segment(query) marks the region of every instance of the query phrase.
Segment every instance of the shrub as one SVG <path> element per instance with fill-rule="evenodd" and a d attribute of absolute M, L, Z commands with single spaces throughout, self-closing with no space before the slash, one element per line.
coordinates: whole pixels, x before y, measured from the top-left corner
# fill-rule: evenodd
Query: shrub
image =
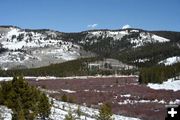
<path fill-rule="evenodd" d="M 64 94 L 63 95 L 61 98 L 61 99 L 63 102 L 67 102 L 68 100 L 67 96 L 68 95 Z"/>
<path fill-rule="evenodd" d="M 64 120 L 75 120 L 75 118 L 72 114 L 72 112 L 70 108 L 67 115 L 66 115 Z"/>
<path fill-rule="evenodd" d="M 112 109 L 110 105 L 111 104 L 106 104 L 108 103 L 101 105 L 100 109 L 99 110 L 99 115 L 97 116 L 97 120 L 114 120 L 112 117 Z"/>

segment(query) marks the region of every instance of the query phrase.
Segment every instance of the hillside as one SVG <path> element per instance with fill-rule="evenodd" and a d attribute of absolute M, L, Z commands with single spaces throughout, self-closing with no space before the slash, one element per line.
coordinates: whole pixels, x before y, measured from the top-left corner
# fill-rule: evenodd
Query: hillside
<path fill-rule="evenodd" d="M 1 26 L 0 29 L 0 58 L 1 56 L 0 64 L 2 69 L 14 69 L 31 68 L 45 66 L 49 65 L 53 63 L 59 63 L 83 57 L 89 57 L 94 55 L 91 53 L 86 52 L 78 45 L 69 41 L 61 40 L 61 37 L 63 33 L 50 30 L 42 29 L 44 30 L 32 30 L 22 29 L 17 27 L 11 26 Z"/>
<path fill-rule="evenodd" d="M 113 58 L 119 59 L 121 61 L 126 63 L 133 64 L 140 67 L 153 65 L 167 58 L 176 56 L 180 56 L 180 43 L 179 38 L 180 34 L 179 32 L 159 31 L 148 31 L 139 29 L 131 28 L 115 30 L 110 30 L 106 29 L 102 30 L 92 30 L 75 33 L 67 33 L 55 31 L 47 29 L 35 30 L 26 29 L 22 29 L 18 27 L 10 26 L 0 26 L 0 58 L 1 56 L 0 64 L 2 69 L 12 69 L 33 68 L 50 65 L 50 64 L 59 63 L 80 58 L 85 57 L 97 56 Z"/>

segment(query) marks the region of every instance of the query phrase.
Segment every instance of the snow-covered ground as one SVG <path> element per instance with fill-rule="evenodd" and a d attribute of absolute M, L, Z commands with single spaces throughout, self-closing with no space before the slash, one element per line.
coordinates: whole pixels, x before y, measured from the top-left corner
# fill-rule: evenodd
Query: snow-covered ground
<path fill-rule="evenodd" d="M 166 38 L 158 36 L 154 34 L 146 32 L 140 32 L 140 31 L 136 29 L 128 30 L 126 29 L 130 27 L 129 25 L 125 25 L 122 29 L 123 30 L 117 31 L 109 31 L 111 30 L 107 31 L 92 31 L 88 32 L 88 36 L 87 34 L 85 42 L 84 40 L 80 41 L 80 43 L 85 44 L 89 42 L 90 44 L 90 45 L 94 43 L 98 42 L 98 39 L 95 38 L 103 37 L 101 38 L 112 37 L 114 41 L 118 40 L 121 40 L 124 36 L 129 35 L 135 33 L 139 33 L 139 37 L 133 38 L 129 38 L 127 39 L 133 46 L 135 48 L 142 46 L 143 46 L 148 43 L 158 43 L 169 42 L 170 40 Z M 92 41 L 91 38 L 94 38 Z"/>
<path fill-rule="evenodd" d="M 156 99 L 152 100 L 144 99 L 139 99 L 141 98 L 138 96 L 133 96 L 130 94 L 127 94 L 123 95 L 119 95 L 122 97 L 127 99 L 125 99 L 117 103 L 120 105 L 122 105 L 131 104 L 131 105 L 139 103 L 152 103 L 167 104 L 178 104 L 179 106 L 180 103 L 180 99 L 177 99 L 173 101 L 172 100 L 168 102 L 167 103 L 164 99 L 160 100 Z M 130 99 L 132 98 L 139 98 L 138 100 Z M 114 97 L 117 98 L 117 96 Z"/>
<path fill-rule="evenodd" d="M 59 63 L 83 57 L 90 57 L 92 54 L 89 52 L 84 51 L 82 48 L 80 50 L 80 46 L 76 44 L 69 41 L 61 40 L 61 37 L 57 37 L 57 33 L 59 36 L 60 32 L 59 34 L 54 31 L 47 31 L 41 32 L 29 30 L 28 31 L 26 30 L 14 27 L 5 28 L 1 27 L 0 40 L 0 48 L 4 48 L 8 50 L 6 51 L 1 53 L 0 56 L 1 60 L 0 61 L 0 69 L 11 69 L 19 67 L 32 68 L 37 67 L 46 66 L 53 63 Z"/>
<path fill-rule="evenodd" d="M 180 79 L 178 80 L 174 80 L 174 78 L 170 78 L 172 79 L 169 79 L 161 84 L 159 84 L 149 83 L 147 86 L 153 89 L 157 89 L 156 90 L 160 89 L 171 90 L 176 91 L 180 90 Z"/>
<path fill-rule="evenodd" d="M 158 36 L 153 34 L 152 36 L 152 40 L 153 38 L 154 40 L 162 43 L 163 42 L 169 42 L 171 40 Z"/>
<path fill-rule="evenodd" d="M 97 109 L 89 108 L 84 106 L 80 106 L 79 105 L 69 103 L 58 101 L 54 99 L 53 98 L 54 103 L 53 108 L 52 106 L 50 118 L 54 120 L 62 120 L 66 117 L 64 116 L 67 115 L 69 110 L 71 110 L 72 111 L 74 116 L 76 117 L 78 116 L 74 113 L 77 111 L 78 108 L 78 105 L 81 111 L 84 114 L 81 116 L 81 120 L 96 120 L 95 118 L 98 114 L 99 113 Z M 141 120 L 138 118 L 128 117 L 119 115 L 113 115 L 114 119 L 117 120 Z"/>
<path fill-rule="evenodd" d="M 9 81 L 13 79 L 13 77 L 0 77 L 0 81 Z"/>
<path fill-rule="evenodd" d="M 8 107 L 2 106 L 0 106 L 0 120 L 11 120 L 12 118 L 12 110 L 7 108 Z"/>
<path fill-rule="evenodd" d="M 176 63 L 180 62 L 180 56 L 173 56 L 175 57 L 170 57 L 164 60 L 159 62 L 159 64 L 163 63 L 164 64 L 167 66 L 168 65 L 172 65 Z"/>
<path fill-rule="evenodd" d="M 136 39 L 132 38 L 131 40 L 130 38 L 130 41 L 133 45 L 134 43 L 133 47 L 136 48 L 144 45 L 148 43 L 154 43 L 159 42 L 157 43 L 169 42 L 170 40 L 156 35 L 149 33 L 145 32 L 141 32 L 140 34 L 140 38 Z"/>
<path fill-rule="evenodd" d="M 65 77 L 61 77 L 47 76 L 40 76 L 36 77 L 32 76 L 26 76 L 23 78 L 27 79 L 31 80 L 29 79 L 38 80 L 36 81 L 41 80 L 48 80 L 52 79 L 50 80 L 65 79 L 82 79 L 97 78 L 105 78 L 118 77 L 116 78 L 121 77 L 139 77 L 136 75 L 111 75 L 107 76 L 103 75 L 99 75 L 95 76 L 77 76 Z M 9 81 L 13 79 L 13 77 L 0 77 L 0 81 Z"/>
<path fill-rule="evenodd" d="M 143 59 L 138 59 L 133 62 L 139 62 L 140 63 L 141 62 L 142 63 L 150 61 L 149 59 L 145 58 Z"/>
<path fill-rule="evenodd" d="M 69 103 L 58 101 L 54 99 L 52 99 L 53 101 L 53 105 L 51 109 L 50 119 L 55 120 L 64 120 L 66 114 L 67 115 L 69 111 L 70 110 L 71 110 L 73 114 L 74 117 L 78 117 L 76 113 L 76 112 L 79 106 L 81 113 L 82 111 L 82 115 L 80 116 L 80 120 L 97 120 L 95 119 L 98 114 L 99 113 L 97 109 L 89 108 L 84 106 L 80 106 L 75 104 Z M 0 120 L 12 120 L 12 112 L 13 114 L 12 110 L 11 110 L 4 106 L 0 106 Z M 119 115 L 115 115 L 115 113 L 113 116 L 114 120 L 141 120 L 138 118 L 128 117 Z"/>
<path fill-rule="evenodd" d="M 178 104 L 179 105 L 180 104 L 180 100 L 178 99 L 174 100 L 176 101 L 171 101 L 167 102 L 164 100 L 156 100 L 158 99 L 152 100 L 142 100 L 144 99 L 138 100 L 134 100 L 126 99 L 120 102 L 117 103 L 120 105 L 122 105 L 131 104 L 131 105 L 139 103 L 154 103 L 167 104 Z"/>
<path fill-rule="evenodd" d="M 71 93 L 76 93 L 76 91 L 69 90 L 67 89 L 60 89 L 64 92 Z"/>
<path fill-rule="evenodd" d="M 82 46 L 77 43 L 73 42 L 69 41 L 71 40 L 65 41 L 62 34 L 62 33 L 49 30 L 40 31 L 32 30 L 25 30 L 20 28 L 14 27 L 5 28 L 1 27 L 0 40 L 0 47 L 8 50 L 0 54 L 0 59 L 1 57 L 0 64 L 0 68 L 4 70 L 18 68 L 32 68 L 45 66 L 56 63 L 59 63 L 80 58 L 83 57 L 90 57 L 95 56 L 95 53 L 88 52 L 84 50 Z M 91 45 L 98 42 L 99 38 L 99 37 L 106 38 L 111 37 L 115 41 L 120 40 L 125 36 L 131 35 L 131 34 L 135 33 L 139 34 L 139 36 L 126 39 L 132 44 L 134 48 L 142 46 L 148 43 L 165 42 L 169 42 L 170 40 L 153 34 L 148 32 L 143 31 L 139 31 L 138 29 L 127 30 L 126 27 L 127 28 L 131 27 L 128 25 L 124 25 L 126 26 L 122 27 L 126 29 L 116 30 L 102 30 L 88 31 L 88 33 L 85 37 L 85 38 L 80 40 L 79 43 L 84 44 L 89 43 L 87 44 Z"/>

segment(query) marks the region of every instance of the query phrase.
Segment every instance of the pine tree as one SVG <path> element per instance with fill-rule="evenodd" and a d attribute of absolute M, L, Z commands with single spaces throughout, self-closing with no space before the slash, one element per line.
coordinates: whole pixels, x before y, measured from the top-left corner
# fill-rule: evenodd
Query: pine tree
<path fill-rule="evenodd" d="M 38 105 L 40 117 L 44 119 L 49 117 L 50 111 L 50 104 L 47 104 L 49 101 L 46 95 L 43 93 L 42 95 L 41 93 L 40 100 L 39 105 Z"/>
<path fill-rule="evenodd" d="M 23 110 L 21 109 L 18 113 L 18 120 L 25 120 L 25 118 Z"/>
<path fill-rule="evenodd" d="M 14 114 L 13 115 L 13 120 L 23 120 L 27 119 L 28 120 L 32 120 L 39 115 L 43 118 L 47 118 L 49 116 L 50 112 L 50 105 L 48 97 L 43 93 L 41 92 L 36 88 L 29 85 L 28 84 L 22 77 L 14 77 L 12 81 L 11 81 L 0 83 L 0 103 L 3 105 L 7 106 L 7 107 L 12 109 Z"/>
<path fill-rule="evenodd" d="M 114 120 L 112 117 L 112 113 L 111 106 L 110 105 L 106 103 L 107 104 L 103 104 L 100 108 L 99 111 L 99 115 L 97 116 L 97 120 Z"/>

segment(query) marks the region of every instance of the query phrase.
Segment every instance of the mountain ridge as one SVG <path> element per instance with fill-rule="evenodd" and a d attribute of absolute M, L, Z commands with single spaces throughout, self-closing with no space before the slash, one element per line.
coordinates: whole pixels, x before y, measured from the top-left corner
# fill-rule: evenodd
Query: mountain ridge
<path fill-rule="evenodd" d="M 51 29 L 47 28 L 37 28 L 35 29 L 31 28 L 33 29 L 19 27 L 15 25 L 0 25 L 0 27 L 4 27 L 7 28 L 11 27 L 18 28 L 24 30 L 33 30 L 31 31 L 35 30 L 33 31 L 40 30 L 46 30 L 58 32 L 63 33 L 79 33 L 91 31 L 116 31 L 123 30 L 132 29 L 145 31 L 150 32 L 171 32 L 180 33 L 180 31 L 170 30 L 159 30 L 161 29 L 157 30 L 149 30 L 141 28 L 137 28 L 133 27 L 122 29 L 123 28 L 116 29 L 112 29 L 104 28 L 106 29 L 101 28 L 95 29 L 90 29 L 74 32 L 65 32 L 58 30 Z"/>
<path fill-rule="evenodd" d="M 138 65 L 146 63 L 150 65 L 156 64 L 161 61 L 165 59 L 170 57 L 179 56 L 180 36 L 180 32 L 164 31 L 149 31 L 135 28 L 119 29 L 114 30 L 104 29 L 100 29 L 88 30 L 80 32 L 75 32 L 71 33 L 61 32 L 49 29 L 21 29 L 20 27 L 12 26 L 0 26 L 0 55 L 3 59 L 4 56 L 8 57 L 0 61 L 0 65 L 5 67 L 9 69 L 8 65 L 16 63 L 18 64 L 12 67 L 15 68 L 20 65 L 25 58 L 28 58 L 27 61 L 30 60 L 34 61 L 33 63 L 47 61 L 41 66 L 43 66 L 59 62 L 64 62 L 71 59 L 66 59 L 71 56 L 75 59 L 83 57 L 88 57 L 97 55 L 103 57 L 108 57 L 117 59 L 126 63 Z M 10 59 L 13 61 L 7 62 L 3 62 Z M 27 67 L 30 68 L 34 66 L 30 65 Z M 147 60 L 142 62 L 143 58 Z M 138 64 L 137 61 L 142 61 Z M 160 46 L 156 48 L 154 46 Z M 153 52 L 151 48 L 154 48 Z M 23 63 L 24 68 L 25 67 Z"/>

